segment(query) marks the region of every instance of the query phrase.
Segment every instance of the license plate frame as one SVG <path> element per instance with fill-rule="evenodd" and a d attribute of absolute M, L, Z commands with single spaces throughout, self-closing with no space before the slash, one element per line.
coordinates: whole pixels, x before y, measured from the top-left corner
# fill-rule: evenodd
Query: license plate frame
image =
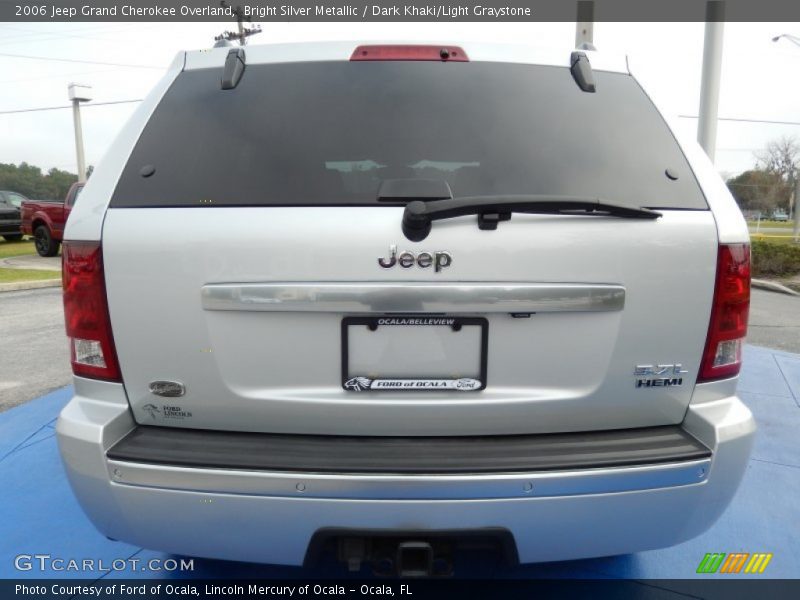
<path fill-rule="evenodd" d="M 487 384 L 488 356 L 488 320 L 483 317 L 468 317 L 437 315 L 415 315 L 348 316 L 341 319 L 341 385 L 344 390 L 350 392 L 443 392 L 447 391 L 476 392 L 485 389 Z M 467 377 L 455 378 L 437 377 L 397 377 L 371 378 L 364 375 L 354 375 L 350 373 L 349 362 L 350 341 L 349 336 L 350 326 L 368 326 L 372 330 L 382 327 L 450 327 L 459 330 L 465 326 L 472 327 L 479 326 L 479 372 L 478 379 Z M 390 385 L 376 382 L 395 382 Z M 429 382 L 445 382 L 434 385 Z"/>

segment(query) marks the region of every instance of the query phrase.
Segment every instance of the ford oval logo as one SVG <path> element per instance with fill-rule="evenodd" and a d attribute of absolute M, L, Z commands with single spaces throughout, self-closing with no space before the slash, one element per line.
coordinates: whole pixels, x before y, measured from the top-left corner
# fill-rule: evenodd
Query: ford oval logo
<path fill-rule="evenodd" d="M 185 387 L 182 383 L 173 381 L 154 381 L 149 384 L 149 390 L 152 394 L 163 397 L 180 397 L 185 395 Z"/>

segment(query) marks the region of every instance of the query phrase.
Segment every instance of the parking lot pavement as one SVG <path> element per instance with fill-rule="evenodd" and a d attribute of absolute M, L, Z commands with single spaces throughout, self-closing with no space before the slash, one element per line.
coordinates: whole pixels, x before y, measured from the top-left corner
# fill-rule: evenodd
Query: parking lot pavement
<path fill-rule="evenodd" d="M 68 344 L 65 332 L 60 288 L 42 289 L 0 293 L 0 334 L 2 359 L 0 363 L 0 412 L 70 383 L 71 379 Z"/>
<path fill-rule="evenodd" d="M 794 353 L 800 353 L 800 297 L 792 296 L 763 290 L 753 289 L 751 293 L 751 304 L 748 331 L 748 342 L 752 344 Z"/>
<path fill-rule="evenodd" d="M 681 579 L 695 577 L 698 564 L 707 552 L 773 552 L 773 557 L 762 577 L 800 578 L 800 455 L 796 433 L 800 430 L 800 355 L 748 346 L 738 392 L 754 413 L 759 427 L 754 451 L 741 487 L 728 510 L 709 531 L 695 539 L 675 547 L 622 556 L 557 563 L 505 567 L 492 557 L 457 556 L 456 575 L 475 577 L 528 578 L 535 577 Z M 151 558 L 172 558 L 165 554 L 106 539 L 94 529 L 82 512 L 69 489 L 56 449 L 54 425 L 58 413 L 71 395 L 71 388 L 63 388 L 35 401 L 0 414 L 0 481 L 5 482 L 0 504 L 0 577 L 40 578 L 45 577 L 171 577 L 315 578 L 349 576 L 329 555 L 315 570 L 194 559 L 194 570 L 186 573 L 137 571 L 130 568 L 120 572 L 15 571 L 13 558 L 20 553 L 46 553 L 54 557 L 102 559 L 107 566 L 117 559 L 136 558 L 143 564 Z M 681 581 L 674 582 L 674 591 L 680 591 Z M 263 543 L 281 543 L 278 539 Z"/>

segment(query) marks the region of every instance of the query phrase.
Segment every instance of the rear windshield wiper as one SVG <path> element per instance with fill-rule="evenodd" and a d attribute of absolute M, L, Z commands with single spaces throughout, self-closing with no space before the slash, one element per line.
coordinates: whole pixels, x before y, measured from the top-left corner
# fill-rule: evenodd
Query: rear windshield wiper
<path fill-rule="evenodd" d="M 485 196 L 465 197 L 423 202 L 416 199 L 405 206 L 402 224 L 403 232 L 410 241 L 422 241 L 428 236 L 433 221 L 473 214 L 478 215 L 479 229 L 490 230 L 496 229 L 499 222 L 509 220 L 513 212 L 533 214 L 565 214 L 610 216 L 622 218 L 645 219 L 657 219 L 663 215 L 658 212 L 644 208 L 639 208 L 606 202 L 598 198 L 545 195 L 511 195 L 507 196 Z"/>

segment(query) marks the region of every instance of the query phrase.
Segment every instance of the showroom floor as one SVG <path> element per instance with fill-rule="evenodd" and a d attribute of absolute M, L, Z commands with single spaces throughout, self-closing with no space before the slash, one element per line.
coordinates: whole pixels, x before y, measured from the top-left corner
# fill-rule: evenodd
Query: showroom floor
<path fill-rule="evenodd" d="M 473 577 L 527 578 L 540 577 L 683 579 L 693 577 L 699 563 L 708 552 L 773 552 L 773 557 L 762 577 L 800 578 L 800 403 L 800 356 L 748 345 L 739 389 L 740 395 L 755 414 L 759 427 L 756 444 L 742 487 L 723 517 L 712 529 L 700 537 L 673 548 L 616 557 L 507 568 L 489 556 L 457 556 L 455 571 Z M 130 572 L 16 571 L 14 558 L 20 554 L 48 554 L 52 557 L 103 560 L 107 566 L 115 559 L 134 557 L 142 561 L 166 555 L 106 539 L 91 526 L 71 494 L 58 455 L 54 433 L 56 416 L 71 395 L 71 388 L 64 388 L 0 414 L 0 577 L 154 577 L 159 573 Z M 196 559 L 193 572 L 165 576 L 269 578 L 317 578 L 349 576 L 329 555 L 315 571 Z M 705 577 L 740 577 L 744 575 L 709 575 Z"/>

